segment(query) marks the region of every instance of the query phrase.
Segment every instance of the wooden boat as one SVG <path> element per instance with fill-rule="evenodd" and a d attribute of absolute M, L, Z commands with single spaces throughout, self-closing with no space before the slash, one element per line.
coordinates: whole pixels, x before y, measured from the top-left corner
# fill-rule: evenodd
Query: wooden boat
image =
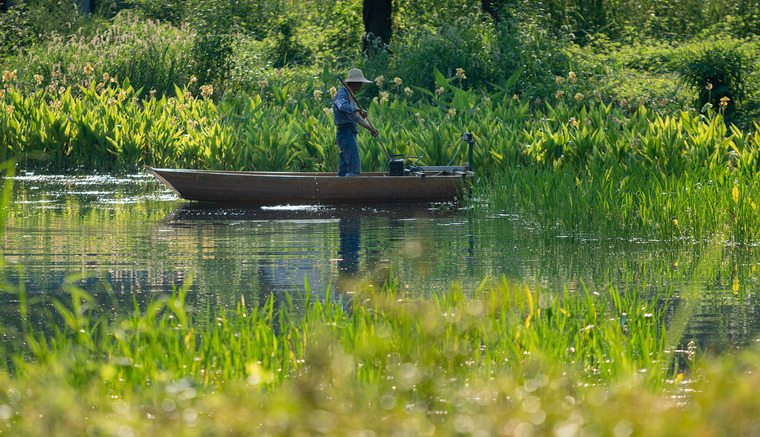
<path fill-rule="evenodd" d="M 434 202 L 455 200 L 469 187 L 473 174 L 464 167 L 420 167 L 416 174 L 401 176 L 391 176 L 386 173 L 364 173 L 355 177 L 339 177 L 334 173 L 304 172 L 250 172 L 206 170 L 163 169 L 146 167 L 146 169 L 184 199 L 190 200 L 231 204 L 277 205 L 400 202 Z"/>

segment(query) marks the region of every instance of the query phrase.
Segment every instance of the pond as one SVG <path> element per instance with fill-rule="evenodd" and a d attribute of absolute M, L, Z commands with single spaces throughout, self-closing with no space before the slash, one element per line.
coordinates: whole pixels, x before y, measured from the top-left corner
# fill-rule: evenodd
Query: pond
<path fill-rule="evenodd" d="M 197 309 L 259 304 L 272 293 L 278 305 L 307 292 L 335 300 L 351 295 L 358 285 L 381 288 L 389 280 L 405 295 L 428 298 L 455 285 L 474 294 L 482 282 L 508 281 L 546 290 L 546 296 L 567 292 L 582 293 L 637 292 L 649 298 L 666 295 L 668 338 L 674 348 L 694 340 L 702 349 L 720 352 L 755 341 L 759 332 L 757 254 L 756 247 L 736 247 L 716 242 L 660 241 L 645 238 L 625 239 L 610 235 L 571 235 L 530 225 L 530 219 L 507 213 L 486 214 L 449 205 L 378 205 L 361 207 L 325 206 L 250 208 L 224 208 L 182 201 L 148 174 L 120 175 L 39 175 L 24 172 L 13 179 L 14 189 L 3 241 L 4 279 L 9 284 L 2 300 L 3 324 L 12 327 L 18 325 L 17 290 L 23 289 L 32 303 L 32 322 L 44 326 L 53 315 L 52 301 L 66 298 L 72 285 L 93 295 L 100 311 L 117 316 L 177 287 L 189 286 L 188 301 Z"/>

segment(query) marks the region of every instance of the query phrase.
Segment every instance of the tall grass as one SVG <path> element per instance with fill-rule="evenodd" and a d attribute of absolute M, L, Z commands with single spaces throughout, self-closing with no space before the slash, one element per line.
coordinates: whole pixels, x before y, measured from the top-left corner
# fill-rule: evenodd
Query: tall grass
<path fill-rule="evenodd" d="M 319 301 L 307 288 L 297 306 L 293 301 L 278 313 L 274 310 L 272 297 L 253 308 L 241 301 L 236 309 L 204 311 L 186 306 L 182 288 L 130 316 L 112 321 L 89 313 L 89 295 L 70 288 L 71 301 L 54 304 L 64 323 L 46 334 L 30 327 L 8 356 L 12 364 L 2 383 L 4 388 L 33 380 L 62 391 L 74 390 L 102 400 L 113 398 L 128 405 L 138 402 L 172 402 L 182 410 L 217 391 L 234 397 L 241 387 L 256 397 L 292 396 L 289 402 L 296 408 L 369 405 L 397 414 L 406 409 L 427 411 L 434 426 L 454 427 L 453 417 L 469 409 L 463 403 L 490 404 L 520 386 L 531 392 L 555 385 L 573 395 L 575 383 L 608 388 L 630 383 L 656 391 L 671 388 L 668 379 L 672 354 L 665 355 L 665 333 L 661 324 L 668 296 L 646 301 L 636 293 L 598 295 L 582 291 L 553 295 L 500 281 L 483 284 L 472 294 L 455 287 L 428 300 L 406 298 L 391 284 L 380 290 L 361 289 L 354 297 L 327 296 Z M 36 396 L 26 393 L 12 400 L 11 429 L 21 430 L 46 421 L 16 416 Z M 171 401 L 154 391 L 177 390 Z M 203 420 L 198 410 L 192 421 Z"/>
<path fill-rule="evenodd" d="M 114 19 L 112 24 L 92 33 L 82 32 L 68 36 L 54 34 L 46 41 L 27 49 L 22 56 L 10 59 L 3 68 L 18 71 L 17 87 L 29 90 L 40 88 L 34 77 L 41 76 L 45 87 L 51 93 L 61 87 L 65 88 L 103 84 L 108 87 L 112 79 L 120 83 L 127 78 L 145 97 L 152 89 L 160 96 L 167 94 L 172 97 L 175 84 L 191 85 L 191 77 L 198 74 L 199 64 L 192 56 L 194 36 L 186 26 L 174 27 L 155 21 L 141 20 L 128 12 L 123 12 Z"/>

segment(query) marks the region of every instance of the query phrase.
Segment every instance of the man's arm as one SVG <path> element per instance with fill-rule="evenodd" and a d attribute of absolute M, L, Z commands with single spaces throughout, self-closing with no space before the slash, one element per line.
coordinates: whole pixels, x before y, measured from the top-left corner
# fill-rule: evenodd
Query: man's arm
<path fill-rule="evenodd" d="M 371 135 L 375 137 L 378 136 L 378 131 L 368 123 L 364 120 L 360 118 L 357 122 L 357 124 L 361 126 L 370 131 Z"/>

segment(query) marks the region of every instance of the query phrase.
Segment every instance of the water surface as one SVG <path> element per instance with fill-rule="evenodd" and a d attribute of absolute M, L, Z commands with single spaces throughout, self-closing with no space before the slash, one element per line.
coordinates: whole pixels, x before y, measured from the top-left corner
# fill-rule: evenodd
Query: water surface
<path fill-rule="evenodd" d="M 674 344 L 695 340 L 702 348 L 722 351 L 755 341 L 760 327 L 757 300 L 757 250 L 753 247 L 735 247 L 715 242 L 658 241 L 645 238 L 624 239 L 611 235 L 570 235 L 531 226 L 528 218 L 506 213 L 486 215 L 449 205 L 299 206 L 259 208 L 222 208 L 182 201 L 148 175 L 38 175 L 26 173 L 14 178 L 14 197 L 3 242 L 7 289 L 22 289 L 33 298 L 36 323 L 44 324 L 51 315 L 51 300 L 68 298 L 67 287 L 74 286 L 96 296 L 99 307 L 116 315 L 178 287 L 189 286 L 189 302 L 198 308 L 258 304 L 272 294 L 281 305 L 287 293 L 296 298 L 304 293 L 337 299 L 351 294 L 359 284 L 375 287 L 394 281 L 402 293 L 426 297 L 456 285 L 473 294 L 482 282 L 508 281 L 543 288 L 548 294 L 568 292 L 606 294 L 612 286 L 618 292 L 638 292 L 650 298 L 662 294 L 669 295 L 667 328 Z M 4 294 L 2 309 L 6 319 L 14 318 L 17 299 L 13 292 Z"/>

